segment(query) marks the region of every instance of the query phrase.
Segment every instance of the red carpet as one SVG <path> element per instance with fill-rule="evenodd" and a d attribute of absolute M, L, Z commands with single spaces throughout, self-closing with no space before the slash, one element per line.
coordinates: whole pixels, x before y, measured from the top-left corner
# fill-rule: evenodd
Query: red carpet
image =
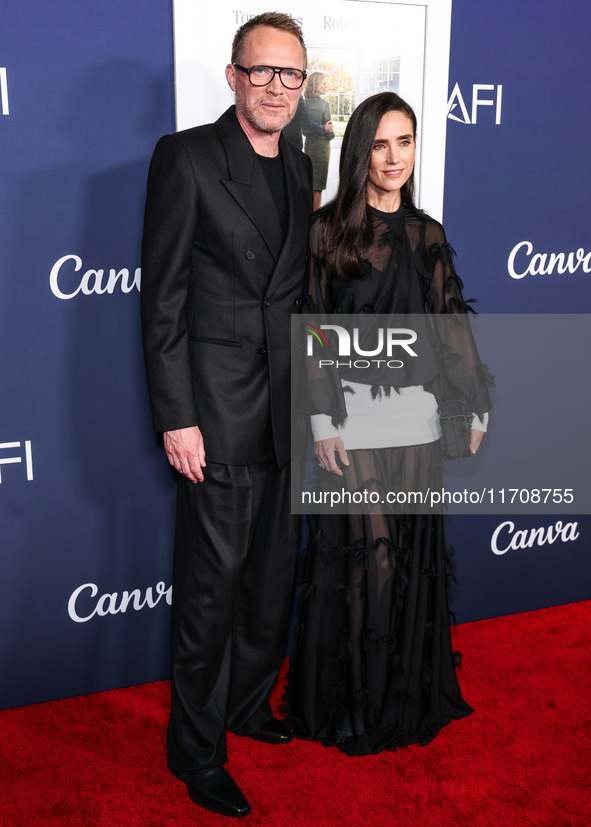
<path fill-rule="evenodd" d="M 430 745 L 370 757 L 348 758 L 335 749 L 304 742 L 273 746 L 229 736 L 230 769 L 252 805 L 253 814 L 233 823 L 273 825 L 432 825 L 436 827 L 528 825 L 558 827 L 591 824 L 590 766 L 591 672 L 589 653 L 591 601 L 457 626 L 453 631 L 455 647 L 464 653 L 461 681 L 464 696 L 475 709 L 474 714 L 445 728 Z M 181 785 L 165 769 L 164 738 L 168 701 L 168 683 L 158 683 L 0 712 L 0 823 L 3 827 L 29 825 L 96 825 L 111 827 L 227 824 L 231 822 L 192 805 Z"/>

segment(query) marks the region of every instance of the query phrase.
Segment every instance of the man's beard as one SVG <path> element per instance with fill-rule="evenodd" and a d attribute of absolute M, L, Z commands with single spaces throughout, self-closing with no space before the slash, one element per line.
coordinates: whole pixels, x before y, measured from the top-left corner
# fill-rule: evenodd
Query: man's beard
<path fill-rule="evenodd" d="M 280 118 L 271 114 L 265 114 L 260 112 L 257 106 L 253 106 L 248 108 L 241 106 L 237 107 L 238 111 L 253 128 L 262 133 L 273 134 L 283 130 L 292 119 L 295 114 L 296 109 L 290 112 L 287 104 L 281 112 L 282 117 Z"/>

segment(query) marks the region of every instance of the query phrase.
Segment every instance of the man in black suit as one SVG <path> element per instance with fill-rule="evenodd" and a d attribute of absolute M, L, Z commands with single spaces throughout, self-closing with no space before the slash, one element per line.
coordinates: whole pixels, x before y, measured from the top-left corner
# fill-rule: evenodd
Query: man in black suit
<path fill-rule="evenodd" d="M 287 14 L 267 13 L 247 22 L 236 34 L 226 76 L 237 102 L 217 122 L 166 136 L 158 142 L 150 167 L 142 255 L 142 319 L 146 362 L 155 429 L 162 432 L 167 458 L 179 473 L 172 609 L 172 705 L 167 738 L 169 768 L 187 787 L 192 800 L 224 815 L 246 815 L 251 808 L 223 764 L 227 761 L 226 731 L 273 743 L 287 743 L 292 735 L 272 714 L 268 697 L 279 670 L 295 565 L 295 524 L 290 512 L 288 493 L 290 438 L 290 315 L 297 311 L 304 282 L 308 223 L 312 205 L 310 164 L 306 156 L 286 143 L 280 133 L 294 115 L 305 77 L 306 52 L 299 26 Z"/>

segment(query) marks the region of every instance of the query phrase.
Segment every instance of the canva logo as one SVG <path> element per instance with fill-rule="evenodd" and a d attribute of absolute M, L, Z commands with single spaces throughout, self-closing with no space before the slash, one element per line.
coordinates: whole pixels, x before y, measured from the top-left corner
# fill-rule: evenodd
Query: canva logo
<path fill-rule="evenodd" d="M 561 275 L 567 273 L 574 274 L 579 268 L 586 273 L 591 272 L 591 252 L 585 252 L 584 248 L 579 248 L 575 251 L 566 253 L 562 252 L 556 253 L 538 252 L 534 253 L 534 245 L 529 241 L 523 241 L 516 244 L 509 254 L 508 263 L 508 273 L 514 279 L 521 279 L 528 275 L 552 275 L 556 273 Z"/>
<path fill-rule="evenodd" d="M 78 623 L 86 622 L 97 616 L 102 617 L 126 612 L 130 608 L 134 611 L 140 611 L 145 608 L 154 609 L 163 598 L 169 606 L 172 602 L 172 586 L 167 588 L 164 582 L 160 580 L 154 588 L 149 587 L 143 592 L 139 589 L 121 592 L 105 593 L 96 599 L 99 592 L 98 586 L 92 582 L 79 586 L 71 595 L 68 602 L 68 613 L 71 619 Z"/>
<path fill-rule="evenodd" d="M 69 300 L 80 294 L 87 295 L 96 294 L 100 295 L 113 293 L 117 289 L 124 293 L 129 293 L 135 289 L 139 291 L 141 283 L 141 268 L 136 268 L 132 277 L 131 271 L 126 268 L 119 270 L 112 268 L 108 270 L 102 269 L 89 269 L 81 273 L 83 266 L 82 260 L 79 256 L 71 254 L 62 257 L 52 267 L 49 279 L 51 290 L 56 297 L 63 300 Z"/>
<path fill-rule="evenodd" d="M 9 115 L 8 86 L 7 68 L 0 67 L 0 98 L 1 110 L 3 115 Z"/>
<path fill-rule="evenodd" d="M 511 550 L 531 549 L 535 546 L 539 547 L 557 542 L 565 543 L 576 540 L 579 536 L 578 522 L 571 522 L 563 523 L 559 521 L 552 525 L 535 528 L 515 530 L 515 524 L 511 521 L 505 521 L 496 528 L 491 538 L 491 549 L 495 555 L 502 555 Z"/>
<path fill-rule="evenodd" d="M 449 99 L 447 107 L 447 117 L 460 123 L 474 125 L 478 123 L 479 108 L 484 107 L 494 107 L 494 124 L 498 126 L 501 122 L 503 87 L 500 83 L 497 87 L 493 84 L 473 84 L 471 90 L 466 97 L 470 104 L 470 111 L 466 104 L 466 100 L 460 89 L 459 84 L 456 83 Z"/>
<path fill-rule="evenodd" d="M 25 471 L 27 481 L 32 481 L 34 477 L 33 471 L 32 444 L 30 440 L 21 441 L 0 443 L 0 484 L 3 484 L 2 471 L 2 466 L 17 464 L 21 467 L 24 465 L 23 471 Z M 6 451 L 10 451 L 10 455 L 7 455 Z"/>

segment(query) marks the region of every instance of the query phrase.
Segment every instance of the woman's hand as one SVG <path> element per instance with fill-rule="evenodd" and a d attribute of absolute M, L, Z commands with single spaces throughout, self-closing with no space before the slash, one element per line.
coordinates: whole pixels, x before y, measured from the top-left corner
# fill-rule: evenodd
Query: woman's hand
<path fill-rule="evenodd" d="M 480 445 L 484 432 L 480 430 L 472 428 L 474 429 L 470 429 L 470 442 L 469 446 L 471 454 L 475 455 Z"/>
<path fill-rule="evenodd" d="M 349 461 L 341 437 L 335 437 L 314 442 L 314 451 L 318 459 L 319 466 L 325 470 L 340 476 L 342 476 L 343 472 L 337 463 L 337 455 L 341 464 L 345 466 L 349 466 Z"/>

